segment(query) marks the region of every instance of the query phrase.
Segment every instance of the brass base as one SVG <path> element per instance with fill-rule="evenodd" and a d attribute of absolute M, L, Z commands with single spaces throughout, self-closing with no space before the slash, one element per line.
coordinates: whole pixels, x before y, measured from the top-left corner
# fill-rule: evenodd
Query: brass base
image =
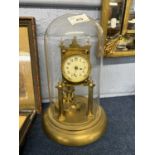
<path fill-rule="evenodd" d="M 61 144 L 71 146 L 80 146 L 89 144 L 95 141 L 103 135 L 106 129 L 107 125 L 107 119 L 106 114 L 104 110 L 101 106 L 96 103 L 94 103 L 94 115 L 90 116 L 86 116 L 86 109 L 87 105 L 86 102 L 87 100 L 81 97 L 80 96 L 79 100 L 83 100 L 83 104 L 81 110 L 77 110 L 77 112 L 75 112 L 73 108 L 73 110 L 66 111 L 64 114 L 64 118 L 60 119 L 57 114 L 58 107 L 57 103 L 54 103 L 50 105 L 44 113 L 43 118 L 43 125 L 44 129 L 48 136 L 50 138 Z"/>

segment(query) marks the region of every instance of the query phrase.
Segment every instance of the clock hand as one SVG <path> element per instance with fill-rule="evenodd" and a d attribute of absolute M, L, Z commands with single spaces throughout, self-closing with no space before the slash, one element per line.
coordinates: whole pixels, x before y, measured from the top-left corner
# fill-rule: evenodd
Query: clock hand
<path fill-rule="evenodd" d="M 77 70 L 78 70 L 78 66 L 75 66 L 74 69 Z"/>

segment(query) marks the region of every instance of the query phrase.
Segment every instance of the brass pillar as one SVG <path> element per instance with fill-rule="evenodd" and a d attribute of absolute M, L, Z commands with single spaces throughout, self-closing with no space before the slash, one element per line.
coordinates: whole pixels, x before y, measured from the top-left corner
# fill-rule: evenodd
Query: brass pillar
<path fill-rule="evenodd" d="M 88 111 L 87 115 L 89 116 L 93 116 L 93 88 L 95 85 L 91 79 L 88 84 Z"/>
<path fill-rule="evenodd" d="M 65 118 L 63 114 L 63 84 L 60 82 L 59 81 L 57 86 L 58 92 L 58 100 L 59 108 L 59 112 L 58 117 L 59 121 L 63 121 Z"/>

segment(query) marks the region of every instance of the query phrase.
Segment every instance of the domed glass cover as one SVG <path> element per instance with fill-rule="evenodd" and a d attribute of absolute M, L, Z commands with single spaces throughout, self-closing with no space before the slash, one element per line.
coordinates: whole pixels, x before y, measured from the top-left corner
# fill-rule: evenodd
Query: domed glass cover
<path fill-rule="evenodd" d="M 51 22 L 46 31 L 45 36 L 45 44 L 46 58 L 47 66 L 48 78 L 49 90 L 50 102 L 56 101 L 58 97 L 58 93 L 56 87 L 58 82 L 63 80 L 62 79 L 61 57 L 61 49 L 60 47 L 62 43 L 65 47 L 69 47 L 70 45 L 73 41 L 73 39 L 76 39 L 77 44 L 81 46 L 91 45 L 90 46 L 90 59 L 91 69 L 89 78 L 93 81 L 95 85 L 94 89 L 93 98 L 99 101 L 100 77 L 100 67 L 101 62 L 99 56 L 100 53 L 103 52 L 103 33 L 102 29 L 98 23 L 96 23 L 96 21 L 84 14 L 66 14 L 56 19 L 52 22 Z M 75 94 L 77 95 L 81 95 L 88 96 L 88 92 L 87 87 L 83 87 L 83 85 L 77 85 L 75 88 Z M 78 22 L 79 18 L 83 17 L 82 21 Z M 73 18 L 78 18 L 76 22 L 76 19 Z"/>
<path fill-rule="evenodd" d="M 88 144 L 98 139 L 104 132 L 106 128 L 106 121 L 107 123 L 106 115 L 103 108 L 99 105 L 100 91 L 100 69 L 102 65 L 102 60 L 99 56 L 103 51 L 103 32 L 101 27 L 93 19 L 89 17 L 85 14 L 66 14 L 66 15 L 59 17 L 52 22 L 48 27 L 45 36 L 45 46 L 47 67 L 48 79 L 49 94 L 50 100 L 50 105 L 44 113 L 43 118 L 43 125 L 45 130 L 49 137 L 53 139 L 59 143 L 71 146 L 79 146 Z"/>

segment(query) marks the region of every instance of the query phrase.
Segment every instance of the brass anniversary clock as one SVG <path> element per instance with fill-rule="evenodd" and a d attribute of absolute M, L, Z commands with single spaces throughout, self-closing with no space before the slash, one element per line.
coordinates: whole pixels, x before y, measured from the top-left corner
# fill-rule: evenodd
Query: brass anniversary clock
<path fill-rule="evenodd" d="M 104 109 L 99 105 L 100 99 L 100 70 L 102 66 L 102 62 L 98 56 L 103 49 L 103 32 L 100 26 L 92 19 L 85 14 L 81 14 L 75 15 L 71 14 L 67 14 L 54 20 L 48 27 L 45 36 L 45 46 L 47 67 L 48 79 L 49 95 L 50 101 L 50 105 L 44 113 L 43 118 L 43 126 L 45 131 L 50 138 L 56 141 L 61 144 L 72 146 L 79 146 L 88 144 L 93 142 L 97 140 L 105 131 L 107 123 L 106 115 Z"/>

